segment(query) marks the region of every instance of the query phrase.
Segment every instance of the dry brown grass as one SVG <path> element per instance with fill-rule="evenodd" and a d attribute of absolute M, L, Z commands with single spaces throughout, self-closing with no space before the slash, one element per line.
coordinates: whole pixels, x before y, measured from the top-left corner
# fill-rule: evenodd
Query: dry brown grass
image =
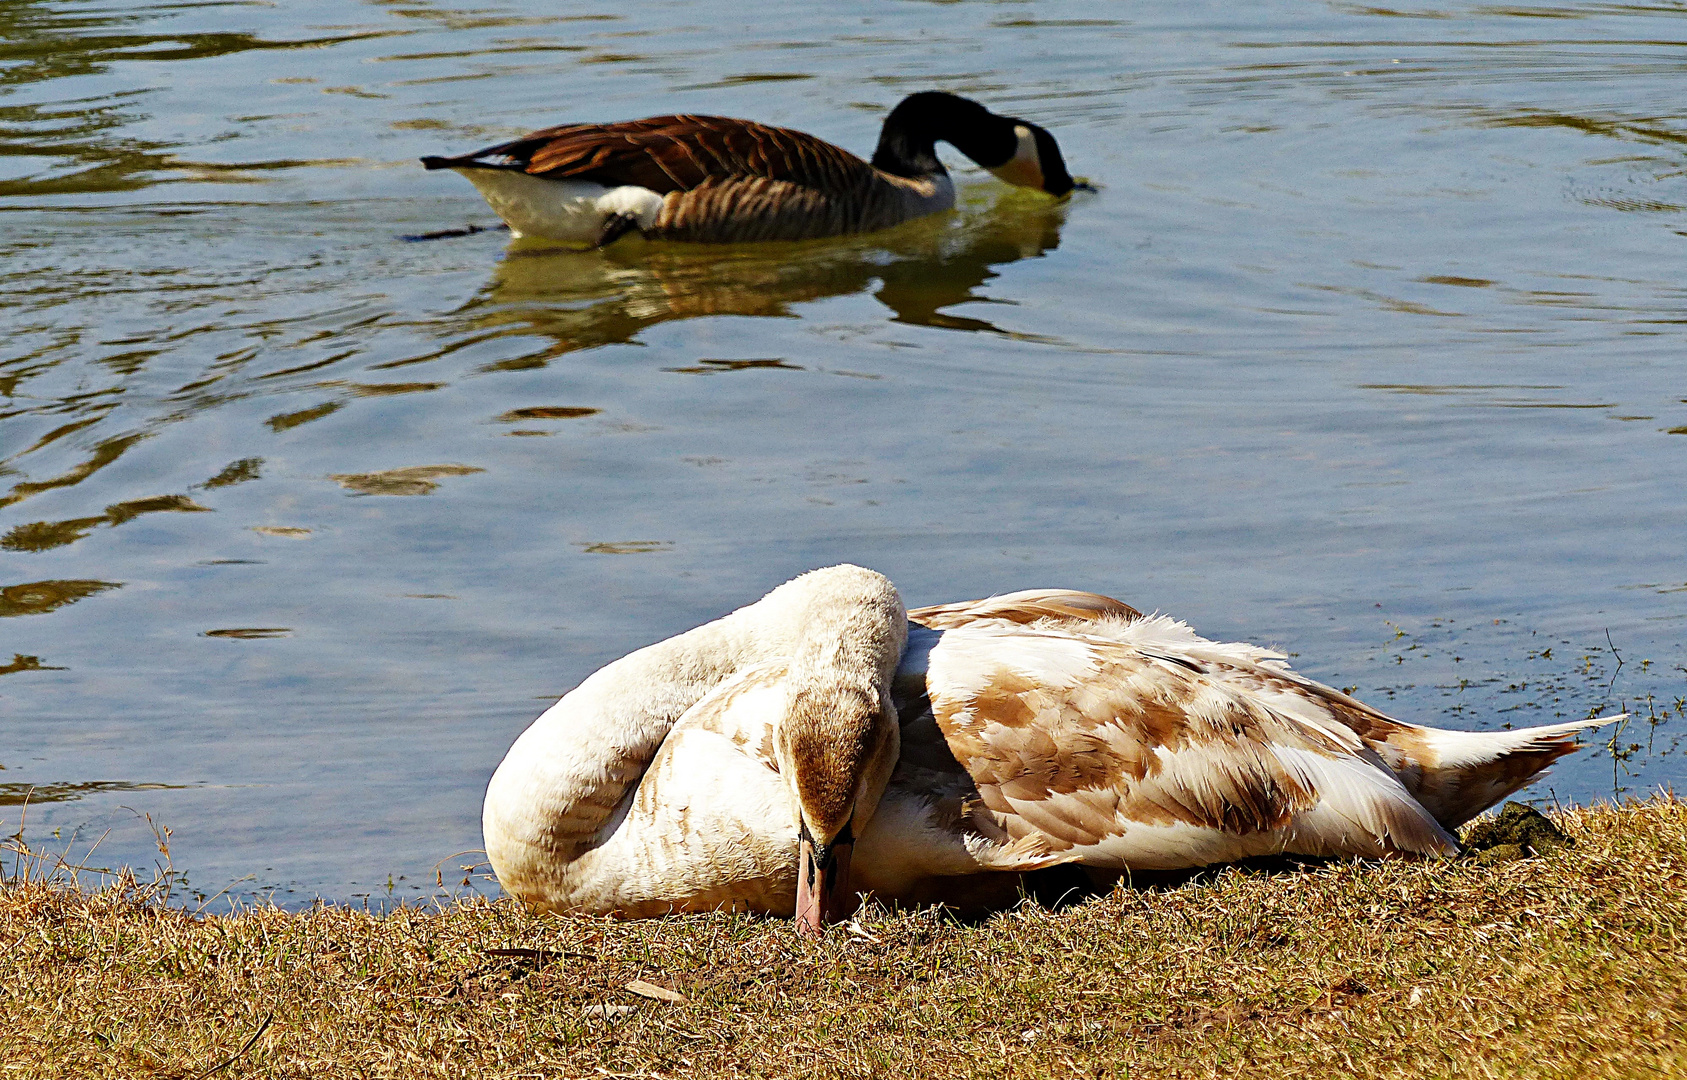
<path fill-rule="evenodd" d="M 155 904 L 133 883 L 89 893 L 55 883 L 0 882 L 0 1077 L 633 1077 L 732 1076 L 1033 1077 L 1362 1076 L 1631 1077 L 1687 1075 L 1687 804 L 1659 797 L 1636 805 L 1569 811 L 1557 819 L 1578 845 L 1549 857 L 1508 863 L 1340 864 L 1276 874 L 1232 868 L 1169 889 L 1130 889 L 1054 912 L 1030 906 L 969 926 L 934 912 L 863 915 L 863 933 L 840 929 L 818 943 L 799 939 L 785 922 L 719 915 L 635 923 L 535 916 L 506 900 L 378 916 L 332 906 L 297 915 L 263 907 L 203 919 Z M 639 996 L 625 988 L 639 978 L 685 995 L 679 1003 Z"/>

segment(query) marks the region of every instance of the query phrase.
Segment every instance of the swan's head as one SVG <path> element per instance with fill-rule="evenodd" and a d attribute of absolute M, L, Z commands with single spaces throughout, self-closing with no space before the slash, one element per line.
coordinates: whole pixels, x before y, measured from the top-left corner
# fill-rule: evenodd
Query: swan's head
<path fill-rule="evenodd" d="M 813 932 L 850 914 L 854 904 L 849 868 L 854 842 L 869 822 L 895 766 L 900 751 L 897 715 L 886 691 L 833 680 L 815 679 L 801 682 L 791 693 L 788 711 L 775 736 L 773 753 L 795 796 L 799 867 L 796 915 L 800 929 Z"/>

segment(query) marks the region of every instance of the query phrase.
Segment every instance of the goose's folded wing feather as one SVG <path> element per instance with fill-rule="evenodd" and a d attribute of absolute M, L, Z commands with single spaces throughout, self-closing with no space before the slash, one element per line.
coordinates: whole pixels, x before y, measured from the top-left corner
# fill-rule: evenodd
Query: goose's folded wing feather
<path fill-rule="evenodd" d="M 926 685 L 933 716 L 955 757 L 976 783 L 982 799 L 1013 837 L 1038 833 L 1096 865 L 1181 866 L 1284 851 L 1312 854 L 1444 853 L 1454 850 L 1453 841 L 1348 729 L 1309 697 L 1290 710 L 1202 672 L 1200 663 L 1168 649 L 1155 653 L 1108 638 L 1065 631 L 980 625 L 944 632 L 927 655 Z"/>
<path fill-rule="evenodd" d="M 515 168 L 540 177 L 589 180 L 609 186 L 637 185 L 659 193 L 694 190 L 706 184 L 746 178 L 778 180 L 830 192 L 849 191 L 875 175 L 869 164 L 847 151 L 805 133 L 737 119 L 690 115 L 674 115 L 608 124 L 574 124 L 549 128 L 466 156 L 463 160 Z"/>

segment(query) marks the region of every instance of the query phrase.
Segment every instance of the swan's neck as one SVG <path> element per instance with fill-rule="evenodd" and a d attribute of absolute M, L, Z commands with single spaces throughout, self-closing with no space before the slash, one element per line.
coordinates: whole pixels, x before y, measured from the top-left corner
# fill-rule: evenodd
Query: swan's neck
<path fill-rule="evenodd" d="M 545 712 L 517 740 L 489 783 L 482 819 L 488 856 L 504 888 L 518 897 L 554 907 L 572 907 L 569 868 L 584 853 L 602 844 L 621 824 L 626 796 L 636 787 L 677 719 L 712 689 L 746 667 L 782 656 L 809 667 L 845 672 L 862 682 L 887 686 L 906 630 L 900 600 L 887 579 L 852 566 L 809 573 L 773 591 L 760 601 L 679 636 L 639 650 L 599 670 Z"/>
<path fill-rule="evenodd" d="M 597 671 L 538 718 L 515 742 L 489 783 L 482 821 L 489 860 L 506 890 L 522 898 L 548 904 L 561 887 L 561 876 L 579 855 L 600 843 L 623 797 L 636 786 L 676 719 L 713 687 L 753 660 L 756 644 L 740 611 L 687 633 L 637 651 Z"/>

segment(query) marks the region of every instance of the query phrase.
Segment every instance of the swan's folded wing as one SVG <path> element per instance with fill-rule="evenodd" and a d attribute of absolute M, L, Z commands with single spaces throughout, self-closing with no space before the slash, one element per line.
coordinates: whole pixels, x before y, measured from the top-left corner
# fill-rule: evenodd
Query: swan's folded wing
<path fill-rule="evenodd" d="M 675 723 L 673 732 L 695 729 L 711 732 L 728 740 L 747 758 L 774 773 L 778 773 L 773 744 L 775 729 L 789 706 L 789 662 L 782 657 L 745 668 L 723 681 L 686 711 Z"/>
<path fill-rule="evenodd" d="M 1140 619 L 1140 612 L 1124 603 L 1100 594 L 1071 590 L 1049 590 L 1035 589 L 1020 591 L 972 601 L 922 607 L 908 611 L 908 619 L 933 629 L 947 630 L 977 622 L 996 620 L 1023 625 L 1047 619 L 1066 621 L 1087 622 L 1110 617 L 1123 620 Z"/>
<path fill-rule="evenodd" d="M 1087 631 L 1187 665 L 1235 692 L 1385 765 L 1412 797 L 1446 829 L 1454 828 L 1535 779 L 1556 760 L 1575 749 L 1575 734 L 1602 722 L 1590 720 L 1536 728 L 1481 732 L 1449 731 L 1401 722 L 1346 694 L 1292 671 L 1282 654 L 1248 644 L 1214 642 L 1199 637 L 1183 623 L 1158 615 L 1128 623 L 1105 619 L 1091 625 Z"/>
<path fill-rule="evenodd" d="M 555 178 L 589 180 L 610 186 L 637 185 L 659 193 L 693 190 L 708 183 L 753 176 L 833 192 L 849 191 L 871 180 L 874 172 L 866 162 L 845 150 L 805 133 L 737 119 L 691 115 L 673 115 L 608 124 L 574 124 L 545 129 L 466 157 L 475 161 L 521 168 L 530 174 Z"/>
<path fill-rule="evenodd" d="M 1309 854 L 1446 853 L 1455 844 L 1385 767 L 1333 717 L 1314 724 L 1202 673 L 1200 665 L 1175 655 L 1155 655 L 1109 638 L 996 624 L 949 630 L 929 650 L 926 681 L 933 716 L 954 755 L 978 786 L 980 796 L 1013 837 L 1042 834 L 1054 848 L 1078 850 L 1093 865 L 1156 867 L 1189 866 L 1281 851 Z"/>

